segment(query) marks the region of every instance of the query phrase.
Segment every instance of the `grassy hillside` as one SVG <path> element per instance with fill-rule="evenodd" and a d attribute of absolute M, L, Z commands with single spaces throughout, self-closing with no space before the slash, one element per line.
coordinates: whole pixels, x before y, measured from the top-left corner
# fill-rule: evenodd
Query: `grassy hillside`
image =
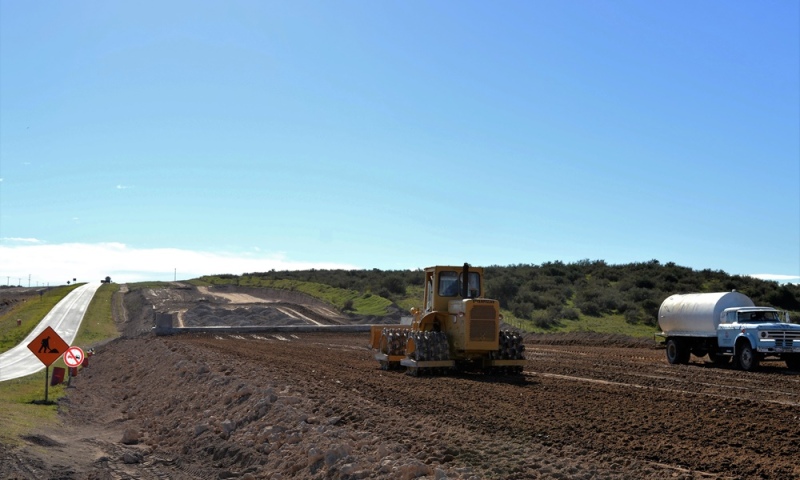
<path fill-rule="evenodd" d="M 751 297 L 755 303 L 790 311 L 793 319 L 800 320 L 800 285 L 788 285 L 709 270 L 696 271 L 670 263 L 662 264 L 656 261 L 611 266 L 603 261 L 584 260 L 576 263 L 549 262 L 537 265 L 485 266 L 485 296 L 499 300 L 506 321 L 524 330 L 534 332 L 557 332 L 590 331 L 650 337 L 657 329 L 657 311 L 664 299 L 675 293 L 695 293 L 737 290 Z M 278 288 L 300 291 L 327 301 L 342 310 L 364 315 L 385 315 L 390 305 L 394 304 L 406 311 L 415 306 L 421 307 L 423 274 L 422 270 L 386 271 L 375 269 L 358 271 L 338 270 L 276 271 L 231 275 L 206 276 L 193 281 L 198 284 L 224 284 Z"/>

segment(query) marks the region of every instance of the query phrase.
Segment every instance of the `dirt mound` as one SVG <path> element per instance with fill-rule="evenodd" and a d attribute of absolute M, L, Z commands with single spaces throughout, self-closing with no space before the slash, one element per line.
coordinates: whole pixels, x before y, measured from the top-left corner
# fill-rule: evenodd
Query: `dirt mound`
<path fill-rule="evenodd" d="M 275 325 L 335 325 L 384 323 L 398 324 L 403 313 L 396 306 L 392 306 L 385 316 L 377 317 L 342 313 L 332 305 L 301 292 L 264 288 L 227 286 L 197 287 L 186 284 L 174 284 L 167 288 L 154 288 L 135 290 L 124 296 L 125 309 L 132 313 L 123 328 L 128 335 L 148 334 L 153 325 L 153 312 L 170 313 L 175 317 L 174 326 L 244 326 Z"/>
<path fill-rule="evenodd" d="M 311 323 L 316 324 L 333 324 L 333 319 L 320 315 L 314 311 L 299 305 L 283 303 L 278 303 L 267 306 L 258 306 L 231 308 L 216 308 L 212 305 L 204 304 L 188 310 L 183 316 L 185 326 L 249 326 L 272 325 L 302 325 Z"/>

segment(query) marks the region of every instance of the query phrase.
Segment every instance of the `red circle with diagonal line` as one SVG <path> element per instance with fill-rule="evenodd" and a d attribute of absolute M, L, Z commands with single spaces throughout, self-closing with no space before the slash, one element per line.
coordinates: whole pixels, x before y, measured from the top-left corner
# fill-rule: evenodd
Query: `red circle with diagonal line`
<path fill-rule="evenodd" d="M 84 358 L 84 353 L 80 347 L 72 346 L 64 353 L 63 357 L 65 364 L 69 367 L 76 367 L 80 366 Z"/>

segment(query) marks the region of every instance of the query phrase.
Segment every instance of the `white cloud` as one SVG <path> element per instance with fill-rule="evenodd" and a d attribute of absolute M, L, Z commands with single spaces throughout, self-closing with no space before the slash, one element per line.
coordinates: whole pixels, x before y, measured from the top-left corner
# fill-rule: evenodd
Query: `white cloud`
<path fill-rule="evenodd" d="M 338 269 L 355 269 L 360 267 L 344 264 L 287 260 L 282 254 L 243 254 L 219 253 L 168 248 L 153 248 L 149 249 L 133 248 L 121 243 L 107 243 L 89 244 L 72 243 L 55 245 L 43 244 L 0 245 L 0 284 L 21 284 L 27 287 L 30 274 L 30 286 L 61 285 L 74 278 L 79 282 L 97 281 L 109 275 L 116 283 L 156 280 L 164 281 L 183 280 L 214 274 L 238 274 L 271 270 Z"/>
<path fill-rule="evenodd" d="M 797 283 L 792 281 L 800 280 L 800 276 L 785 275 L 779 274 L 760 273 L 758 274 L 751 274 L 748 276 L 764 280 L 777 281 L 781 283 Z"/>
<path fill-rule="evenodd" d="M 116 189 L 121 190 L 132 188 L 133 187 L 129 186 L 118 184 L 116 187 Z"/>

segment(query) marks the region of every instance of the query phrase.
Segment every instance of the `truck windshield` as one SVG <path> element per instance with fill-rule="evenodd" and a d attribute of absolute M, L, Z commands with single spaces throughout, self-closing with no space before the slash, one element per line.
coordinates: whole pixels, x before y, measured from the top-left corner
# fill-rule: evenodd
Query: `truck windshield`
<path fill-rule="evenodd" d="M 780 318 L 777 311 L 758 311 L 756 312 L 738 312 L 738 322 L 780 322 Z"/>

